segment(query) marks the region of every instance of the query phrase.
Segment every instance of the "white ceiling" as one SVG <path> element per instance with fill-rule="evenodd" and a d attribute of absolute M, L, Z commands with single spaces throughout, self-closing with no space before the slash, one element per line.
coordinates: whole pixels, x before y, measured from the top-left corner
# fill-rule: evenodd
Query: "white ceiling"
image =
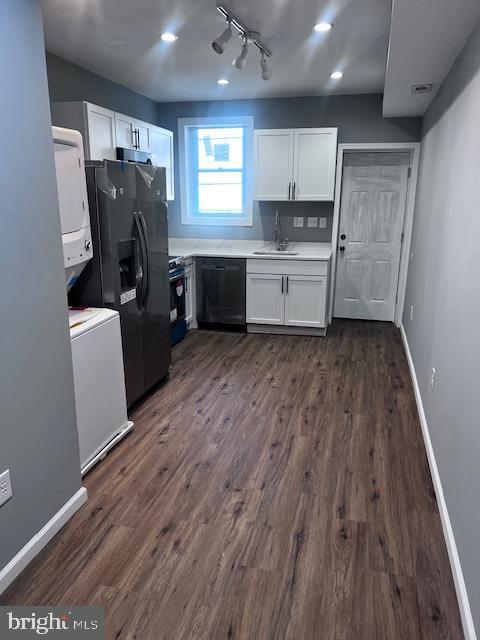
<path fill-rule="evenodd" d="M 423 115 L 480 17 L 480 0 L 393 0 L 392 21 L 384 94 L 383 113 L 385 117 Z M 411 94 L 411 84 L 431 83 L 435 86 L 430 94 Z"/>
<path fill-rule="evenodd" d="M 46 45 L 48 50 L 101 75 L 159 101 L 200 100 L 379 92 L 383 91 L 391 7 L 391 0 L 225 0 L 226 5 L 253 30 L 260 30 L 263 40 L 274 50 L 271 62 L 273 77 L 267 83 L 260 78 L 259 53 L 253 49 L 249 52 L 246 70 L 238 71 L 230 64 L 240 50 L 241 42 L 235 35 L 222 56 L 214 53 L 209 43 L 223 31 L 224 21 L 216 9 L 214 0 L 43 0 Z M 320 21 L 334 22 L 334 28 L 327 34 L 313 33 L 313 25 Z M 180 37 L 176 43 L 168 44 L 159 40 L 162 31 L 173 31 Z M 328 76 L 336 68 L 344 71 L 344 79 L 335 83 Z M 228 87 L 219 87 L 215 82 L 221 77 L 230 78 Z"/>

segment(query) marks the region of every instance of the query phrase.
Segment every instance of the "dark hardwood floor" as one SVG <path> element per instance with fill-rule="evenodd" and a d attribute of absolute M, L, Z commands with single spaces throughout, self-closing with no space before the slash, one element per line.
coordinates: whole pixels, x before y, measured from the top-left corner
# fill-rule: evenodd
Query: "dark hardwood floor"
<path fill-rule="evenodd" d="M 175 349 L 171 379 L 134 411 L 135 431 L 84 479 L 90 499 L 2 597 L 1 604 L 100 604 L 106 606 L 107 638 L 118 640 L 250 639 L 335 640 L 458 639 L 463 637 L 453 584 L 406 361 L 398 330 L 391 324 L 336 321 L 325 339 L 195 331 Z"/>

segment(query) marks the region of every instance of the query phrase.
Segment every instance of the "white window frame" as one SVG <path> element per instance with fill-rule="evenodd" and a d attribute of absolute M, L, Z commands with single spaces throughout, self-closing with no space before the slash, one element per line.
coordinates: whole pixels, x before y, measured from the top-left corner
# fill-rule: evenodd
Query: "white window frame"
<path fill-rule="evenodd" d="M 214 117 L 178 118 L 179 162 L 180 178 L 181 222 L 183 224 L 206 226 L 253 226 L 253 193 L 254 187 L 253 180 L 254 150 L 254 118 L 250 116 L 241 116 L 237 117 Z M 246 151 L 245 164 L 245 173 L 246 207 L 245 216 L 241 218 L 234 218 L 228 215 L 223 217 L 218 215 L 202 218 L 190 214 L 188 180 L 188 151 L 186 147 L 189 138 L 184 134 L 189 127 L 195 127 L 236 126 L 234 125 L 245 127 L 246 136 L 245 147 Z"/>

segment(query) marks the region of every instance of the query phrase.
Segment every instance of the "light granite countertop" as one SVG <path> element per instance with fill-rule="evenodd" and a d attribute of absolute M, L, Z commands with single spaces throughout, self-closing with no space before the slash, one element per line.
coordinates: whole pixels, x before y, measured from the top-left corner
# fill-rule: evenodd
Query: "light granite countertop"
<path fill-rule="evenodd" d="M 273 251 L 273 242 L 245 240 L 181 238 L 169 237 L 169 256 L 181 256 L 185 258 L 196 257 L 220 257 L 291 260 L 316 260 L 327 261 L 331 259 L 332 248 L 330 243 L 303 242 L 292 242 L 288 244 L 287 250 L 297 255 L 279 252 L 274 255 L 268 254 L 261 255 L 255 254 L 255 251 Z"/>

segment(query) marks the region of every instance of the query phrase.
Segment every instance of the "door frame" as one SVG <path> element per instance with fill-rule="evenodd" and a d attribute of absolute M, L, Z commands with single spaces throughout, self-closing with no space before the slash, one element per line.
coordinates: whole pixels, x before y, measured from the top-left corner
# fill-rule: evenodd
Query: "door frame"
<path fill-rule="evenodd" d="M 401 249 L 399 273 L 394 321 L 397 326 L 401 326 L 404 306 L 410 251 L 414 212 L 416 191 L 418 179 L 419 162 L 421 142 L 407 142 L 405 143 L 354 143 L 338 145 L 336 177 L 332 234 L 332 256 L 329 303 L 328 323 L 332 323 L 335 296 L 337 255 L 338 251 L 337 246 L 341 204 L 344 158 L 345 152 L 380 152 L 384 153 L 411 152 L 411 172 L 407 188 L 407 197 L 403 231 L 404 235 Z"/>

